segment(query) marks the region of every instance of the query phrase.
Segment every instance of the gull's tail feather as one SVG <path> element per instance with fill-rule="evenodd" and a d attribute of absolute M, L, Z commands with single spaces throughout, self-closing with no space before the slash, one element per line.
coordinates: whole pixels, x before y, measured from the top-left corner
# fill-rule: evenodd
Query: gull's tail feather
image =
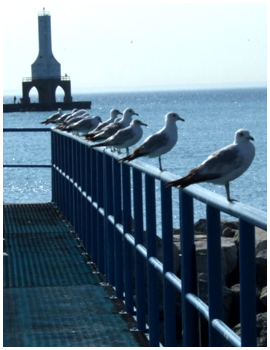
<path fill-rule="evenodd" d="M 219 175 L 217 174 L 204 175 L 200 174 L 200 166 L 198 166 L 190 171 L 187 176 L 184 177 L 174 181 L 166 183 L 165 186 L 168 187 L 176 186 L 178 188 L 184 188 L 192 184 L 198 183 L 209 180 L 215 179 L 219 177 Z"/>
<path fill-rule="evenodd" d="M 128 162 L 134 159 L 142 156 L 143 155 L 139 153 L 140 151 L 140 147 L 138 147 L 135 149 L 134 150 L 132 154 L 127 156 L 123 158 L 118 161 L 120 163 L 124 161 L 128 161 Z"/>
<path fill-rule="evenodd" d="M 88 148 L 98 147 L 102 146 L 106 146 L 106 143 L 105 142 L 101 142 L 101 143 L 88 146 Z"/>
<path fill-rule="evenodd" d="M 188 174 L 188 175 L 184 177 L 174 181 L 169 182 L 164 185 L 167 187 L 171 187 L 176 186 L 178 188 L 183 188 L 189 186 L 191 184 L 195 183 L 190 174 Z"/>

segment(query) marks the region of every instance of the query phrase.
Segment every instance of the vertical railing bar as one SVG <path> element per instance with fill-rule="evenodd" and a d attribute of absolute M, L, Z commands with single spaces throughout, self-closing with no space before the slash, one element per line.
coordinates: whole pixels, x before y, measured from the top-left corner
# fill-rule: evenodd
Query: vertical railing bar
<path fill-rule="evenodd" d="M 174 265 L 173 242 L 173 233 L 172 210 L 172 205 L 171 188 L 166 188 L 161 181 L 161 209 L 162 231 L 162 242 L 163 264 L 163 284 L 164 316 L 165 346 L 176 346 L 176 313 L 175 306 L 176 298 L 174 286 L 165 278 L 166 272 L 174 272 Z"/>
<path fill-rule="evenodd" d="M 89 201 L 88 202 L 88 197 L 91 197 L 91 188 L 92 170 L 91 166 L 92 162 L 91 160 L 92 154 L 91 150 L 86 146 L 86 150 L 85 157 L 86 155 L 85 164 L 85 176 L 86 184 L 85 183 L 86 192 L 86 240 L 85 244 L 87 252 L 91 255 L 91 241 L 92 233 L 91 229 L 92 215 L 92 207 Z"/>
<path fill-rule="evenodd" d="M 72 177 L 72 157 L 73 159 L 72 150 L 72 139 L 71 139 L 67 137 L 66 139 L 67 139 L 66 145 L 65 145 L 67 149 L 67 154 L 68 158 L 67 161 L 67 167 L 68 179 L 70 180 Z M 73 186 L 71 182 L 69 181 L 67 181 L 68 201 L 70 204 L 67 209 L 69 210 L 67 211 L 71 222 L 71 218 L 73 218 L 73 207 L 71 204 L 73 201 L 73 195 L 72 197 L 73 191 Z"/>
<path fill-rule="evenodd" d="M 104 204 L 105 214 L 104 220 L 105 233 L 106 237 L 105 240 L 105 256 L 107 257 L 106 272 L 106 278 L 108 283 L 112 285 L 114 284 L 114 241 L 113 228 L 112 224 L 108 220 L 108 216 L 113 214 L 113 203 L 112 190 L 113 186 L 112 163 L 112 158 L 108 155 L 104 154 L 104 161 L 105 159 L 104 168 L 104 187 L 105 189 L 104 194 L 104 198 L 105 206 Z"/>
<path fill-rule="evenodd" d="M 85 159 L 86 147 L 83 143 L 79 143 L 80 145 L 80 182 L 81 190 L 80 195 L 81 209 L 80 213 L 81 219 L 81 229 L 84 245 L 85 248 L 86 244 L 86 201 L 84 196 L 83 195 L 83 191 L 84 193 L 86 187 L 85 184 L 86 180 L 85 179 L 86 176 L 85 171 Z"/>
<path fill-rule="evenodd" d="M 179 191 L 180 213 L 180 230 L 181 252 L 181 266 L 182 288 L 182 307 L 183 329 L 183 346 L 188 346 L 197 347 L 200 345 L 199 334 L 199 319 L 197 310 L 187 301 L 186 296 L 189 292 L 197 295 L 197 285 L 196 262 L 196 256 L 194 239 L 193 198 L 188 195 L 181 190 Z"/>
<path fill-rule="evenodd" d="M 132 314 L 134 312 L 133 297 L 133 278 L 132 255 L 132 247 L 126 239 L 124 239 L 124 278 L 125 300 L 125 311 Z M 124 163 L 122 165 L 122 187 L 123 209 L 123 225 L 124 233 L 132 233 L 131 212 L 131 199 L 130 180 L 131 182 L 130 175 L 130 166 Z"/>
<path fill-rule="evenodd" d="M 217 209 L 209 205 L 206 206 L 207 220 L 207 250 L 208 278 L 208 286 L 209 320 L 209 346 L 214 347 L 212 346 L 219 347 L 224 346 L 224 339 L 216 329 L 212 325 L 212 321 L 215 319 L 223 320 L 223 309 L 222 286 L 222 276 L 221 253 L 221 240 L 220 217 L 220 211 Z"/>
<path fill-rule="evenodd" d="M 91 209 L 91 219 L 92 217 L 91 224 L 91 258 L 94 263 L 97 264 L 97 255 L 98 257 L 97 251 L 98 247 L 97 246 L 97 221 L 98 213 L 96 209 L 92 204 Z M 96 153 L 98 153 L 94 150 L 91 150 L 91 163 L 92 161 L 91 169 L 92 167 L 91 176 L 91 192 L 92 202 L 96 202 L 97 200 L 97 168 Z"/>
<path fill-rule="evenodd" d="M 145 279 L 145 263 L 144 259 L 136 248 L 135 255 L 135 275 L 136 297 L 136 305 L 137 327 L 140 331 L 146 331 L 146 303 L 145 298 L 146 294 Z M 133 189 L 134 211 L 134 227 L 135 245 L 144 244 L 143 219 L 143 208 L 142 177 L 142 173 L 137 170 L 138 169 L 133 168 Z"/>
<path fill-rule="evenodd" d="M 51 130 L 51 162 L 52 166 L 51 181 L 52 195 L 52 197 L 51 201 L 56 203 L 56 193 L 55 195 L 56 187 L 56 171 L 53 165 L 55 165 L 56 159 L 55 155 L 56 151 L 56 133 Z"/>
<path fill-rule="evenodd" d="M 104 217 L 100 214 L 98 210 L 97 211 L 97 237 L 98 259 L 98 268 L 101 273 L 104 273 Z M 100 152 L 96 151 L 97 161 L 97 198 L 98 208 L 104 208 L 104 184 L 103 179 L 104 175 L 103 170 L 103 154 Z"/>
<path fill-rule="evenodd" d="M 114 246 L 115 252 L 114 250 L 115 268 L 115 276 L 116 298 L 123 299 L 124 288 L 123 281 L 123 239 L 121 235 L 115 227 L 114 229 Z M 114 212 L 115 224 L 122 223 L 121 186 L 121 172 L 120 165 L 115 158 L 113 161 L 113 192 Z"/>
<path fill-rule="evenodd" d="M 156 257 L 157 252 L 156 241 L 156 216 L 155 193 L 155 179 L 146 174 L 145 177 L 145 185 L 146 207 L 146 221 L 147 243 L 147 258 L 148 262 L 147 267 L 148 297 L 148 318 L 149 328 L 150 346 L 159 346 L 159 314 L 158 291 L 158 287 L 157 272 L 152 266 L 149 262 L 150 257 Z"/>
<path fill-rule="evenodd" d="M 240 278 L 240 312 L 241 334 L 241 347 L 257 347 L 257 334 L 256 315 L 257 311 L 256 304 L 256 267 L 255 244 L 255 230 L 254 226 L 241 219 L 239 221 L 239 256 Z"/>

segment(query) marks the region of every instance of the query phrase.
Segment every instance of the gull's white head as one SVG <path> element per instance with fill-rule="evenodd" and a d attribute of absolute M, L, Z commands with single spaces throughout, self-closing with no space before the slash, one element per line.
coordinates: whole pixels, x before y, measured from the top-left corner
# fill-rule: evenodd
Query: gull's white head
<path fill-rule="evenodd" d="M 185 121 L 184 119 L 180 117 L 177 113 L 173 112 L 169 112 L 165 117 L 165 119 L 166 123 L 171 122 L 175 121 L 173 122 L 175 122 L 179 120 L 181 121 Z"/>
<path fill-rule="evenodd" d="M 132 108 L 129 108 L 125 109 L 123 113 L 124 117 L 132 117 L 133 115 L 137 115 L 137 116 L 140 114 L 135 113 L 133 109 Z"/>
<path fill-rule="evenodd" d="M 149 126 L 138 119 L 134 119 L 131 123 L 131 125 L 136 126 L 140 126 L 144 125 L 145 126 Z"/>
<path fill-rule="evenodd" d="M 116 118 L 120 113 L 120 115 L 124 114 L 122 113 L 117 109 L 112 109 L 110 112 L 111 117 Z"/>
<path fill-rule="evenodd" d="M 249 131 L 245 129 L 241 129 L 237 131 L 235 135 L 235 143 L 249 142 L 250 140 L 254 141 L 254 138 L 251 136 Z"/>

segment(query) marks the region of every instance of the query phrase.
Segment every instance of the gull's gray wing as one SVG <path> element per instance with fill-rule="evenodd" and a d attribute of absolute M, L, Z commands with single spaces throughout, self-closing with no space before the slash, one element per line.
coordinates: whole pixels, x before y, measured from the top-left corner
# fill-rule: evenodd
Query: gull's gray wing
<path fill-rule="evenodd" d="M 148 137 L 143 143 L 140 147 L 140 153 L 147 154 L 148 154 L 152 153 L 156 151 L 160 148 L 166 146 L 167 143 L 169 139 L 168 135 L 164 133 L 157 133 Z"/>
<path fill-rule="evenodd" d="M 120 145 L 124 144 L 127 140 L 131 139 L 134 135 L 134 132 L 132 128 L 130 127 L 117 131 L 113 136 L 104 141 L 109 147 L 109 145 L 113 146 L 116 145 Z"/>
<path fill-rule="evenodd" d="M 211 177 L 212 175 L 216 177 L 221 177 L 233 171 L 241 166 L 243 159 L 243 157 L 237 146 L 238 145 L 233 144 L 219 150 L 215 152 L 204 161 L 198 168 L 197 174 L 202 176 L 206 175 Z"/>

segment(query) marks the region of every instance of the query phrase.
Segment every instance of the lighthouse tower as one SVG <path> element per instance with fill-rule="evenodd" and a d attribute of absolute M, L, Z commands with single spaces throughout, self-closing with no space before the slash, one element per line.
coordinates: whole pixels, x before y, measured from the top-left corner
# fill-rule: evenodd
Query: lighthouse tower
<path fill-rule="evenodd" d="M 63 89 L 65 94 L 63 102 L 68 103 L 72 102 L 71 91 L 71 85 L 70 78 L 66 75 L 61 78 L 61 65 L 55 58 L 52 52 L 51 29 L 51 17 L 50 12 L 43 10 L 38 15 L 39 50 L 38 55 L 34 63 L 31 65 L 32 77 L 23 79 L 23 93 L 22 104 L 30 104 L 29 91 L 35 86 L 38 92 L 39 103 L 46 107 L 55 105 L 56 101 L 55 95 L 57 87 L 59 86 Z"/>
<path fill-rule="evenodd" d="M 39 51 L 37 59 L 35 61 L 31 66 L 32 70 L 32 79 L 46 78 L 45 79 L 51 78 L 55 78 L 60 79 L 61 75 L 61 66 L 59 62 L 55 59 L 52 52 L 51 35 L 51 17 L 49 13 L 44 11 L 39 13 L 38 18 L 39 47 Z"/>

